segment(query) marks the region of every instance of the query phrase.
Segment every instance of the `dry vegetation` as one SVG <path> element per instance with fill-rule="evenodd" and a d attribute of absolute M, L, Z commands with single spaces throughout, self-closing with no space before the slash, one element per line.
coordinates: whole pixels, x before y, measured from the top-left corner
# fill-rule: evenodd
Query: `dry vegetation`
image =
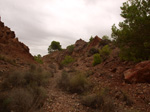
<path fill-rule="evenodd" d="M 51 74 L 49 73 L 44 72 L 41 68 L 35 68 L 37 67 L 33 65 L 28 71 L 24 71 L 20 70 L 14 71 L 7 73 L 1 74 L 4 76 L 3 81 L 2 81 L 0 86 L 1 90 L 0 97 L 1 106 L 0 111 L 3 112 L 15 111 L 16 112 L 32 112 L 39 108 L 43 105 L 44 101 L 46 98 L 47 97 L 46 94 L 45 86 L 46 86 L 49 80 L 48 80 L 51 76 Z"/>

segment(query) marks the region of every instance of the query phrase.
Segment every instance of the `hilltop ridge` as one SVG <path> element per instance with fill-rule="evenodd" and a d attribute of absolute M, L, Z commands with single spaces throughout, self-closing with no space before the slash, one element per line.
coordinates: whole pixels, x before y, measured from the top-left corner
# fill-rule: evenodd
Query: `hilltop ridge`
<path fill-rule="evenodd" d="M 28 46 L 27 46 L 23 43 L 19 41 L 19 40 L 16 36 L 14 31 L 11 31 L 11 29 L 9 27 L 5 26 L 3 22 L 0 21 L 0 70 L 2 71 L 6 71 L 10 69 L 16 65 L 23 66 L 21 65 L 25 66 L 27 64 L 31 63 L 35 63 L 32 55 L 30 54 Z"/>

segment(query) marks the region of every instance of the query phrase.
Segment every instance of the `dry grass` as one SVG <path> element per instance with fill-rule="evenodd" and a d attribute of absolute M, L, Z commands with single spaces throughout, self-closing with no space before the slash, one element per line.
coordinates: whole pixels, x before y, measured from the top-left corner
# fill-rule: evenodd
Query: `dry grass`
<path fill-rule="evenodd" d="M 58 81 L 58 86 L 63 89 L 72 93 L 81 93 L 85 91 L 89 88 L 90 83 L 89 82 L 84 74 L 78 71 L 76 71 L 72 73 L 68 73 L 65 71 L 63 71 L 61 77 Z"/>
<path fill-rule="evenodd" d="M 49 78 L 51 75 L 50 73 L 44 72 L 41 68 L 37 68 L 34 66 L 33 66 L 27 71 L 23 71 L 17 70 L 19 71 L 9 72 L 8 74 L 4 74 L 4 79 L 2 82 L 0 90 L 1 89 L 0 97 L 4 92 L 5 94 L 5 98 L 3 95 L 0 99 L 2 103 L 3 106 L 0 110 L 0 111 L 3 110 L 3 112 L 9 112 L 6 110 L 13 110 L 16 112 L 30 112 L 34 111 L 38 108 L 42 106 L 47 96 L 46 95 L 46 91 L 44 87 L 46 86 L 49 80 Z M 7 103 L 4 102 L 8 101 L 7 102 Z"/>

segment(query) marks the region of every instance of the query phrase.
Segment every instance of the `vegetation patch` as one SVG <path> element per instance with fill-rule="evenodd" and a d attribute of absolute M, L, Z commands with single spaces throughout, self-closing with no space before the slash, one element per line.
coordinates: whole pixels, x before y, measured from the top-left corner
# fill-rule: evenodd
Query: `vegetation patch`
<path fill-rule="evenodd" d="M 59 50 L 59 51 L 62 50 L 60 43 L 61 42 L 53 41 L 52 41 L 50 46 L 49 44 L 48 51 L 49 54 L 54 51 Z"/>
<path fill-rule="evenodd" d="M 68 48 L 67 49 L 69 53 L 72 53 L 75 47 L 74 45 L 70 45 L 66 47 Z"/>
<path fill-rule="evenodd" d="M 81 102 L 82 104 L 88 107 L 90 107 L 96 109 L 96 108 L 101 110 L 103 112 L 115 112 L 115 107 L 113 103 L 113 101 L 108 95 L 105 89 L 103 89 L 99 92 L 101 93 L 96 93 L 88 95 L 82 97 Z"/>
<path fill-rule="evenodd" d="M 111 52 L 110 47 L 107 45 L 105 45 L 100 51 L 100 56 L 102 57 L 103 61 L 107 59 L 109 56 Z"/>
<path fill-rule="evenodd" d="M 150 28 L 150 24 L 149 20 L 150 16 L 149 9 L 149 0 L 129 0 L 126 2 L 124 2 L 122 8 L 121 6 L 121 10 L 122 10 L 120 15 L 124 18 L 124 21 L 119 23 L 119 28 L 117 28 L 114 24 L 112 27 L 112 36 L 116 44 L 121 50 L 120 54 L 122 59 L 125 60 L 138 62 L 144 60 L 149 60 L 150 56 L 150 32 L 149 34 Z"/>
<path fill-rule="evenodd" d="M 16 112 L 21 112 L 34 111 L 38 108 L 42 106 L 46 97 L 47 97 L 46 94 L 45 86 L 46 86 L 48 82 L 48 78 L 52 75 L 48 73 L 43 71 L 42 70 L 41 68 L 37 68 L 34 66 L 33 66 L 27 71 L 21 71 L 21 70 L 10 72 L 6 74 L 3 74 L 3 76 L 5 76 L 0 86 L 1 91 L 0 96 L 0 101 L 2 102 L 1 104 L 3 105 L 1 109 L 0 107 L 0 111 L 5 112 L 12 111 L 12 110 Z M 6 95 L 3 95 L 4 94 Z"/>
<path fill-rule="evenodd" d="M 99 53 L 95 53 L 97 54 L 94 54 L 94 58 L 93 65 L 94 66 L 101 63 L 102 61 L 102 59 Z"/>
<path fill-rule="evenodd" d="M 65 56 L 64 60 L 60 63 L 63 65 L 67 65 L 75 61 L 74 60 L 71 56 Z"/>
<path fill-rule="evenodd" d="M 16 65 L 16 61 L 8 58 L 2 55 L 0 55 L 0 60 L 7 62 L 13 65 Z"/>
<path fill-rule="evenodd" d="M 42 64 L 43 64 L 42 58 L 40 54 L 36 55 L 38 56 L 34 56 L 34 60 L 39 63 Z"/>
<path fill-rule="evenodd" d="M 85 75 L 82 73 L 78 71 L 72 73 L 68 73 L 65 71 L 63 71 L 61 77 L 58 82 L 59 87 L 63 89 L 72 93 L 80 93 L 84 92 L 89 88 L 90 84 Z"/>

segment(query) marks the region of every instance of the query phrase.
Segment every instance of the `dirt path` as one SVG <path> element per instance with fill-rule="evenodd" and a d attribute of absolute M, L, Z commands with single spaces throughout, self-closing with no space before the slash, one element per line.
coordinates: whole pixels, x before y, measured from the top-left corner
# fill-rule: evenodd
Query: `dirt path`
<path fill-rule="evenodd" d="M 80 100 L 78 95 L 76 94 L 70 94 L 61 90 L 57 87 L 57 81 L 60 76 L 61 76 L 61 72 L 63 71 L 59 70 L 58 69 L 58 68 L 56 64 L 55 64 L 57 69 L 55 74 L 53 78 L 51 80 L 49 85 L 47 89 L 48 89 L 48 97 L 44 105 L 44 111 L 47 112 L 90 112 L 92 111 L 88 109 L 90 108 L 85 107 L 80 104 Z"/>

